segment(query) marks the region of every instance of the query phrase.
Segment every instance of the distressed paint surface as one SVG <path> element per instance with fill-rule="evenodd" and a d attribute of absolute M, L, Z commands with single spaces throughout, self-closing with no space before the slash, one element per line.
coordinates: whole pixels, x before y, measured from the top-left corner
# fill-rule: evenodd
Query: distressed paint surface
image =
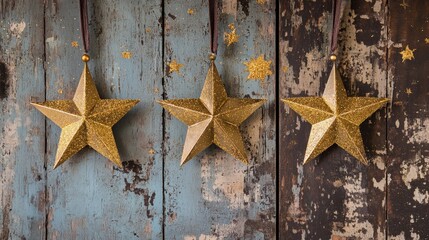
<path fill-rule="evenodd" d="M 380 110 L 361 126 L 370 164 L 367 169 L 338 147 L 332 148 L 308 165 L 301 165 L 311 126 L 283 104 L 275 105 L 280 97 L 321 95 L 329 73 L 328 52 L 331 9 L 330 0 L 316 1 L 296 0 L 286 1 L 220 0 L 219 49 L 217 67 L 231 97 L 267 98 L 268 102 L 241 126 L 250 162 L 247 167 L 216 147 L 211 147 L 182 167 L 179 163 L 187 127 L 162 110 L 155 100 L 199 96 L 208 69 L 209 33 L 207 1 L 175 1 L 171 0 L 141 1 L 90 0 L 91 60 L 89 66 L 102 98 L 136 98 L 142 101 L 113 128 L 125 169 L 117 169 L 109 161 L 92 150 L 85 149 L 56 170 L 52 170 L 60 129 L 29 105 L 31 101 L 72 98 L 83 67 L 80 59 L 82 51 L 77 0 L 0 1 L 0 207 L 0 239 L 276 239 L 428 239 L 429 174 L 428 57 L 429 19 L 424 9 L 429 9 L 428 1 L 353 0 L 348 2 L 340 31 L 339 69 L 350 96 L 390 97 L 389 107 Z M 262 54 L 273 62 L 271 75 L 264 81 L 249 81 L 243 63 Z M 231 22 L 236 28 L 240 41 L 227 47 L 222 39 Z M 414 58 L 403 63 L 400 52 L 408 45 L 414 52 Z M 179 71 L 171 72 L 167 64 L 174 60 L 183 65 Z M 279 61 L 276 60 L 276 33 L 279 38 Z M 276 133 L 277 109 L 280 131 Z M 276 210 L 276 193 L 280 200 Z M 276 63 L 281 72 L 277 77 Z M 280 155 L 276 159 L 277 144 Z"/>
<path fill-rule="evenodd" d="M 162 112 L 154 101 L 162 95 L 157 89 L 162 89 L 162 28 L 158 20 L 161 16 L 161 1 L 129 1 L 128 5 L 117 1 L 89 1 L 91 48 L 89 54 L 92 58 L 89 65 L 94 80 L 102 98 L 141 99 L 140 103 L 112 128 L 125 169 L 117 169 L 112 163 L 92 149 L 86 148 L 66 162 L 56 170 L 52 170 L 60 129 L 51 122 L 47 121 L 48 166 L 47 170 L 48 208 L 48 239 L 158 239 L 162 237 L 162 163 L 161 152 Z M 73 47 L 71 41 L 81 41 L 78 1 L 46 1 L 46 52 L 47 70 L 46 83 L 47 99 L 72 99 L 84 65 L 81 60 L 82 49 Z M 132 52 L 130 58 L 122 58 L 122 52 Z"/>
<path fill-rule="evenodd" d="M 45 237 L 45 186 L 46 182 L 44 166 L 45 136 L 44 119 L 34 112 L 29 103 L 35 96 L 44 96 L 43 39 L 43 1 L 19 0 L 21 1 L 0 1 L 0 8 L 0 115 L 0 204 L 2 211 L 0 215 L 0 239 L 18 239 L 29 236 L 40 239 Z"/>
<path fill-rule="evenodd" d="M 429 89 L 428 85 L 429 79 L 428 69 L 429 65 L 429 45 L 424 42 L 429 35 L 429 17 L 426 12 L 421 9 L 429 9 L 429 2 L 421 0 L 418 1 L 406 1 L 408 6 L 404 9 L 398 2 L 389 2 L 390 13 L 389 34 L 390 41 L 389 48 L 389 79 L 391 83 L 388 89 L 392 97 L 391 112 L 388 123 L 388 134 L 389 158 L 388 173 L 389 179 L 387 205 L 388 239 L 429 239 L 428 225 L 429 219 L 428 213 L 429 209 Z M 412 49 L 416 49 L 413 60 L 402 63 L 401 52 L 407 44 Z"/>
<path fill-rule="evenodd" d="M 187 127 L 167 114 L 165 116 L 165 218 L 165 239 L 236 239 L 242 237 L 249 239 L 275 239 L 275 164 L 275 75 L 270 76 L 264 83 L 246 80 L 244 61 L 263 53 L 267 58 L 275 61 L 275 4 L 274 0 L 261 7 L 252 1 L 222 1 L 219 28 L 219 47 L 217 61 L 217 67 L 226 87 L 229 96 L 236 97 L 267 98 L 268 102 L 251 116 L 241 127 L 250 162 L 248 167 L 213 145 L 182 167 L 179 165 Z M 173 74 L 167 75 L 165 79 L 165 95 L 166 99 L 183 98 L 198 98 L 200 94 L 209 65 L 208 57 L 209 49 L 208 1 L 174 1 L 166 0 L 165 5 L 165 61 L 175 59 L 184 65 L 181 69 L 181 75 Z M 240 36 L 240 42 L 227 48 L 222 40 L 223 32 L 227 31 L 229 23 L 234 23 Z M 187 14 L 187 9 L 198 9 L 193 15 Z"/>
<path fill-rule="evenodd" d="M 303 159 L 311 125 L 306 122 L 286 106 L 280 105 L 280 120 L 279 195 L 279 230 L 281 239 L 385 239 L 385 204 L 386 170 L 385 166 L 386 152 L 385 144 L 386 136 L 385 128 L 386 124 L 385 110 L 380 110 L 360 126 L 370 164 L 367 168 L 337 146 L 332 147 L 316 159 L 303 166 Z M 280 98 L 299 96 L 318 96 L 322 93 L 327 80 L 331 64 L 328 60 L 329 54 L 329 42 L 331 1 L 323 1 L 315 2 L 299 0 L 281 2 L 280 9 L 280 67 L 288 70 L 280 76 Z M 386 97 L 387 67 L 386 56 L 387 38 L 385 2 L 381 0 L 374 1 L 348 1 L 344 11 L 339 37 L 338 66 L 349 96 L 361 96 Z"/>

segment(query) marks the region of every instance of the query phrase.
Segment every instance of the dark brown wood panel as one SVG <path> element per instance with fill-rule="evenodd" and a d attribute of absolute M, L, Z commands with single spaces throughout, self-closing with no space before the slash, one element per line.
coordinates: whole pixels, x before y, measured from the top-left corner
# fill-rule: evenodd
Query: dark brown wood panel
<path fill-rule="evenodd" d="M 427 9 L 429 9 L 429 1 L 421 0 L 413 1 L 407 0 L 405 5 L 399 1 L 389 1 L 390 17 L 389 38 L 390 42 L 389 53 L 389 77 L 392 83 L 389 87 L 389 92 L 393 96 L 390 116 L 388 122 L 388 133 L 389 159 L 388 172 L 389 178 L 387 207 L 388 211 L 388 231 L 390 239 L 429 239 L 429 186 L 428 182 L 429 178 L 429 113 L 428 109 L 429 91 L 428 83 L 429 77 L 429 43 L 425 39 L 429 38 L 429 17 Z M 408 45 L 414 52 L 414 59 L 403 61 L 400 53 Z"/>
<path fill-rule="evenodd" d="M 361 125 L 361 129 L 370 164 L 367 168 L 337 146 L 331 148 L 316 159 L 304 166 L 302 164 L 311 125 L 286 106 L 280 104 L 280 128 L 279 189 L 279 222 L 280 239 L 385 239 L 385 186 L 386 130 L 385 109 L 380 110 Z M 296 96 L 316 96 L 322 94 L 332 65 L 328 61 L 329 34 L 331 23 L 331 1 L 325 0 L 316 2 L 294 0 L 281 2 L 279 11 L 280 17 L 280 98 Z M 350 96 L 362 96 L 385 97 L 387 81 L 387 61 L 386 57 L 387 37 L 385 0 L 375 1 L 348 1 L 341 24 L 338 67 Z"/>

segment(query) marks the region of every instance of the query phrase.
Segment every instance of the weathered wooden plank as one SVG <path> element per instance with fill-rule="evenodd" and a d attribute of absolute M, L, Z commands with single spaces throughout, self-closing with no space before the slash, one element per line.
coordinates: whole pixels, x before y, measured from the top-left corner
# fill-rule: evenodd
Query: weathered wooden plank
<path fill-rule="evenodd" d="M 43 99 L 45 89 L 44 80 L 43 57 L 43 1 L 19 0 L 21 1 L 0 1 L 0 130 L 0 204 L 2 211 L 0 215 L 0 239 L 18 239 L 28 236 L 41 239 L 45 236 L 45 185 L 44 162 L 45 142 L 44 138 L 45 128 L 44 121 L 32 108 L 29 103 L 35 97 L 39 96 Z"/>
<path fill-rule="evenodd" d="M 48 145 L 48 168 L 49 210 L 48 239 L 160 239 L 162 235 L 162 167 L 161 153 L 162 111 L 153 101 L 161 97 L 162 81 L 162 27 L 158 20 L 162 14 L 161 1 L 107 1 L 95 0 L 90 2 L 91 60 L 89 64 L 92 74 L 102 98 L 124 98 L 141 99 L 140 103 L 113 128 L 121 157 L 125 167 L 124 171 L 117 169 L 108 160 L 92 150 L 86 149 L 69 160 L 56 170 L 52 170 L 60 129 L 48 121 L 47 141 Z M 83 65 L 80 59 L 82 52 L 80 30 L 78 1 L 54 0 L 47 2 L 46 20 L 47 84 L 47 99 L 55 99 L 72 98 L 81 74 Z"/>
<path fill-rule="evenodd" d="M 183 166 L 179 167 L 187 127 L 166 113 L 165 123 L 165 239 L 271 239 L 275 238 L 275 108 L 275 73 L 263 82 L 245 80 L 247 75 L 242 62 L 265 53 L 265 58 L 275 62 L 275 0 L 260 4 L 255 1 L 221 1 L 220 46 L 217 60 L 217 66 L 226 86 L 228 94 L 232 97 L 268 98 L 268 102 L 242 125 L 241 129 L 250 158 L 250 165 L 246 166 L 216 147 L 211 147 Z M 184 65 L 179 72 L 169 73 L 170 68 L 166 68 L 165 95 L 167 99 L 184 98 L 198 98 L 200 94 L 209 65 L 208 57 L 209 49 L 209 37 L 208 0 L 192 1 L 180 1 L 166 0 L 165 5 L 165 59 L 167 63 L 174 60 Z M 223 32 L 227 31 L 229 23 L 234 23 L 240 37 L 240 41 L 227 49 L 222 41 Z"/>
<path fill-rule="evenodd" d="M 281 239 L 385 239 L 385 166 L 384 161 L 386 156 L 385 141 L 386 137 L 385 126 L 385 110 L 380 110 L 361 126 L 365 145 L 370 163 L 369 167 L 364 166 L 338 147 L 333 147 L 305 166 L 302 164 L 311 125 L 286 106 L 280 105 L 280 186 L 279 215 Z M 313 1 L 294 0 L 280 2 L 280 68 L 284 71 L 280 76 L 280 98 L 296 96 L 316 96 L 322 93 L 331 67 L 328 58 L 331 1 Z M 349 1 L 343 17 L 340 34 L 340 49 L 338 66 L 349 95 L 382 97 L 386 95 L 387 72 L 386 55 L 387 38 L 385 0 L 374 1 Z"/>
<path fill-rule="evenodd" d="M 428 76 L 429 58 L 429 43 L 424 41 L 429 37 L 429 17 L 427 13 L 429 6 L 429 1 L 419 0 L 421 1 L 389 1 L 390 16 L 389 31 L 389 79 L 393 82 L 389 86 L 389 92 L 393 98 L 390 117 L 388 121 L 389 157 L 388 173 L 389 177 L 387 208 L 388 229 L 389 239 L 429 239 L 428 223 L 429 201 L 429 97 Z M 415 59 L 402 61 L 400 52 L 404 50 L 408 44 L 411 50 L 416 49 L 414 53 Z"/>

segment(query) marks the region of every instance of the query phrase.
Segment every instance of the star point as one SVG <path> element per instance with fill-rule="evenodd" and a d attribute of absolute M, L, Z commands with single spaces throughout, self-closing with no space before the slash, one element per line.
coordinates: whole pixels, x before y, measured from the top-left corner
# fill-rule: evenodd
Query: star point
<path fill-rule="evenodd" d="M 180 164 L 183 165 L 212 144 L 216 145 L 237 159 L 247 164 L 248 162 L 243 140 L 239 130 L 239 125 L 261 106 L 266 101 L 263 99 L 247 99 L 230 98 L 227 94 L 221 78 L 213 61 L 212 61 L 199 99 L 178 99 L 158 101 L 162 107 L 188 126 L 186 137 Z"/>
<path fill-rule="evenodd" d="M 368 165 L 359 125 L 388 101 L 386 98 L 356 97 L 348 97 L 339 73 L 334 65 L 324 91 L 322 97 L 300 97 L 283 99 L 281 100 L 312 125 L 307 147 L 304 158 L 304 164 L 309 162 L 334 144 L 338 145 L 362 163 Z"/>
<path fill-rule="evenodd" d="M 48 101 L 41 103 L 30 103 L 37 109 L 62 129 L 53 168 L 55 169 L 75 154 L 85 147 L 89 146 L 107 158 L 120 168 L 122 165 L 111 127 L 117 122 L 134 106 L 140 101 L 138 100 L 129 100 L 101 99 L 99 95 L 86 62 L 77 88 L 74 96 L 72 100 L 60 100 Z"/>

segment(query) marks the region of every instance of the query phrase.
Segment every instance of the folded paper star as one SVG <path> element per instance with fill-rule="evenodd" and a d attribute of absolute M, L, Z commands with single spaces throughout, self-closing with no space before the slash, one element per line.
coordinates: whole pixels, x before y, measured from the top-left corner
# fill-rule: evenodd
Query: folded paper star
<path fill-rule="evenodd" d="M 72 100 L 61 100 L 49 101 L 42 103 L 33 103 L 31 104 L 62 129 L 55 160 L 54 169 L 63 163 L 69 158 L 88 145 L 120 167 L 122 165 L 111 127 L 117 122 L 135 105 L 140 101 L 138 100 L 130 100 L 100 99 L 99 95 L 85 61 L 83 72 L 81 76 L 79 84 Z"/>
<path fill-rule="evenodd" d="M 306 163 L 317 156 L 328 148 L 334 144 L 338 145 L 364 164 L 368 164 L 362 139 L 359 127 L 360 124 L 388 101 L 388 99 L 384 98 L 356 97 L 348 97 L 340 76 L 334 64 L 333 68 L 331 72 L 322 97 L 304 97 L 281 99 L 291 108 L 309 122 L 312 126 L 305 154 L 304 163 Z"/>
<path fill-rule="evenodd" d="M 239 130 L 239 125 L 244 121 L 266 101 L 262 99 L 246 99 L 228 98 L 225 88 L 213 60 L 211 63 L 200 98 L 198 99 L 186 99 L 166 100 L 160 101 L 161 105 L 174 116 L 184 123 L 189 126 L 188 128 L 181 161 L 181 166 L 213 143 L 236 158 L 247 164 L 248 162 L 243 140 Z"/>

